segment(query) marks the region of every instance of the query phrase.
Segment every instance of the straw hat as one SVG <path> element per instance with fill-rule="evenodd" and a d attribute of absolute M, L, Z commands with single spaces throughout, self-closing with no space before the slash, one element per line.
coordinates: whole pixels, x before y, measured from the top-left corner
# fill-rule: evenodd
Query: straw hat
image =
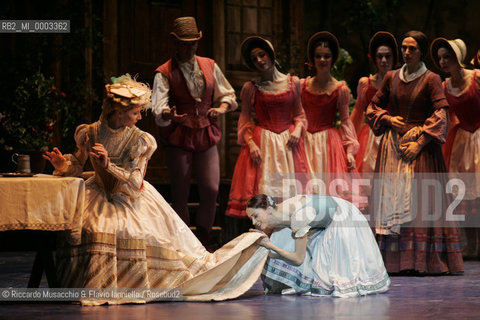
<path fill-rule="evenodd" d="M 132 79 L 132 78 L 128 73 L 119 77 L 112 77 L 112 84 L 108 84 L 105 86 L 107 95 L 111 100 L 120 104 L 127 107 L 131 105 L 142 105 L 144 109 L 150 107 L 151 90 L 148 85 L 141 82 L 136 82 L 136 77 Z"/>
<path fill-rule="evenodd" d="M 382 45 L 390 47 L 392 51 L 394 60 L 393 63 L 394 67 L 398 62 L 398 46 L 395 37 L 391 33 L 384 31 L 380 31 L 376 33 L 371 39 L 369 45 L 369 54 L 371 59 L 375 62 L 375 58 L 377 49 Z"/>
<path fill-rule="evenodd" d="M 437 68 L 441 69 L 438 63 L 438 50 L 440 47 L 444 47 L 448 48 L 455 53 L 457 61 L 461 67 L 465 66 L 463 63 L 467 53 L 467 49 L 464 41 L 460 39 L 450 40 L 440 37 L 434 40 L 431 45 L 430 50 L 431 56 L 434 63 Z"/>
<path fill-rule="evenodd" d="M 190 41 L 199 41 L 202 37 L 202 32 L 198 30 L 195 18 L 193 17 L 181 17 L 174 20 L 173 25 L 173 31 L 169 34 L 177 39 L 176 40 L 189 42 Z"/>
<path fill-rule="evenodd" d="M 313 63 L 314 59 L 313 58 L 315 49 L 319 41 L 320 42 L 325 42 L 329 43 L 329 47 L 332 52 L 332 68 L 338 58 L 339 53 L 340 49 L 339 43 L 336 37 L 331 33 L 327 31 L 322 31 L 316 33 L 309 38 L 307 47 L 308 49 L 308 58 L 310 63 Z"/>
<path fill-rule="evenodd" d="M 244 61 L 251 70 L 257 70 L 251 59 L 250 53 L 252 49 L 256 48 L 260 48 L 264 50 L 269 56 L 273 64 L 275 61 L 275 54 L 273 46 L 270 41 L 265 39 L 258 36 L 252 36 L 246 38 L 241 45 L 241 53 Z"/>

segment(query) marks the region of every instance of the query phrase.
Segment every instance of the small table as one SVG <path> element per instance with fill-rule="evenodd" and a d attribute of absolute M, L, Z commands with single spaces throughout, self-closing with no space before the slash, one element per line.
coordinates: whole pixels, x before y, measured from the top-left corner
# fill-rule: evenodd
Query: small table
<path fill-rule="evenodd" d="M 13 234 L 13 238 L 25 236 L 30 242 L 34 242 L 37 251 L 29 282 L 28 287 L 38 287 L 44 270 L 50 287 L 56 287 L 55 271 L 51 247 L 52 231 L 61 231 L 70 230 L 75 234 L 80 234 L 82 223 L 82 214 L 84 207 L 85 184 L 83 179 L 74 177 L 61 177 L 39 174 L 32 177 L 0 177 L 0 231 L 9 236 Z"/>

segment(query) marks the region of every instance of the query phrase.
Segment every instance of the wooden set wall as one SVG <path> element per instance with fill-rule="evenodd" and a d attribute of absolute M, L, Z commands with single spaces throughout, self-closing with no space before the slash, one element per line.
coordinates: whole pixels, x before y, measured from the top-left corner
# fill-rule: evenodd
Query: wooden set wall
<path fill-rule="evenodd" d="M 369 39 L 376 30 L 388 30 L 399 38 L 405 32 L 411 29 L 423 30 L 431 40 L 438 35 L 449 39 L 460 37 L 467 43 L 469 61 L 480 45 L 480 21 L 477 17 L 480 10 L 480 0 L 406 0 L 402 1 L 366 0 L 345 1 L 327 0 L 107 0 L 100 1 L 86 0 L 79 2 L 68 0 L 55 0 L 44 4 L 26 0 L 10 0 L 2 3 L 2 8 L 13 8 L 13 17 L 1 16 L 5 19 L 40 18 L 54 19 L 59 14 L 70 20 L 71 6 L 85 11 L 76 15 L 72 23 L 75 31 L 87 31 L 94 25 L 89 33 L 97 32 L 97 26 L 101 25 L 102 37 L 85 38 L 84 52 L 80 56 L 84 65 L 80 74 L 73 74 L 69 72 L 72 61 L 79 61 L 78 54 L 62 56 L 60 49 L 66 50 L 70 35 L 53 35 L 47 38 L 52 44 L 39 69 L 56 78 L 57 86 L 67 90 L 75 77 L 80 77 L 85 86 L 85 105 L 82 111 L 86 116 L 86 121 L 93 121 L 98 117 L 104 80 L 127 72 L 139 75 L 139 80 L 153 84 L 154 70 L 171 57 L 174 51 L 169 35 L 173 21 L 176 17 L 189 15 L 196 17 L 198 25 L 204 36 L 199 43 L 198 54 L 215 59 L 239 95 L 242 84 L 255 76 L 241 62 L 240 43 L 247 36 L 257 34 L 271 40 L 276 50 L 277 57 L 286 72 L 305 77 L 304 67 L 306 46 L 309 35 L 324 29 L 333 32 L 338 38 L 342 47 L 348 50 L 353 58 L 353 64 L 347 68 L 345 77 L 355 96 L 356 84 L 359 78 L 373 71 L 366 57 Z M 236 144 L 236 128 L 239 110 L 222 117 L 223 138 L 219 144 L 222 179 L 230 179 L 240 147 Z M 2 58 L 16 71 L 25 69 L 25 58 L 38 39 L 36 35 L 1 35 L 0 39 L 2 46 Z M 168 182 L 163 151 L 160 147 L 149 164 L 147 179 L 153 182 Z M 157 129 L 150 114 L 138 125 L 158 138 Z M 52 16 L 41 16 L 44 12 L 34 9 L 43 6 Z M 14 79 L 13 75 L 5 74 L 5 79 Z M 98 68 L 103 70 L 103 79 L 98 74 Z M 6 80 L 3 86 L 11 83 Z"/>
<path fill-rule="evenodd" d="M 265 0 L 199 0 L 191 1 L 105 0 L 103 8 L 104 38 L 103 50 L 104 54 L 104 70 L 106 77 L 126 73 L 139 74 L 139 80 L 153 84 L 154 71 L 161 64 L 168 60 L 175 52 L 169 35 L 174 18 L 182 16 L 196 16 L 198 26 L 203 34 L 197 53 L 214 59 L 239 95 L 242 84 L 255 75 L 242 64 L 239 47 L 241 42 L 245 37 L 252 35 L 261 35 L 272 41 L 279 54 L 289 65 L 294 66 L 296 61 L 290 58 L 295 50 L 295 46 L 298 42 L 297 38 L 301 32 L 300 23 L 301 7 L 293 1 Z M 240 149 L 237 143 L 236 126 L 240 111 L 239 109 L 221 118 L 223 137 L 218 146 L 221 160 L 221 177 L 228 180 L 232 175 L 235 162 Z M 164 155 L 161 145 L 150 161 L 146 179 L 155 183 L 169 181 Z M 153 134 L 158 139 L 158 129 L 150 113 L 138 124 L 141 128 Z"/>
<path fill-rule="evenodd" d="M 174 52 L 173 44 L 169 35 L 173 21 L 177 16 L 197 16 L 199 29 L 203 31 L 204 36 L 200 42 L 198 52 L 207 56 L 211 56 L 211 45 L 212 39 L 209 20 L 205 15 L 210 15 L 211 5 L 207 0 L 189 1 L 167 1 L 129 0 L 125 1 L 113 0 L 105 0 L 103 8 L 104 38 L 103 50 L 104 54 L 104 70 L 107 80 L 110 76 L 123 74 L 127 72 L 133 75 L 138 74 L 138 80 L 153 84 L 155 69 L 170 58 Z M 146 179 L 153 182 L 163 182 L 168 180 L 163 150 L 159 147 L 150 161 Z M 143 129 L 153 134 L 159 142 L 158 129 L 150 111 L 138 125 Z"/>
<path fill-rule="evenodd" d="M 353 64 L 346 69 L 345 77 L 355 96 L 358 79 L 374 71 L 367 56 L 369 39 L 377 31 L 383 30 L 391 32 L 399 41 L 404 33 L 410 30 L 419 30 L 425 33 L 430 41 L 437 37 L 444 37 L 448 39 L 460 38 L 464 40 L 468 50 L 466 62 L 470 61 L 480 47 L 480 20 L 478 16 L 480 9 L 480 0 L 404 0 L 400 1 L 378 0 L 367 1 L 363 0 L 346 1 L 330 0 L 303 0 L 303 25 L 304 31 L 301 40 L 305 46 L 310 35 L 321 30 L 327 30 L 335 34 L 340 42 L 340 46 L 348 51 L 353 59 Z M 439 72 L 427 57 L 427 67 L 435 72 Z"/>
<path fill-rule="evenodd" d="M 195 16 L 204 36 L 199 44 L 198 54 L 215 59 L 239 95 L 242 84 L 255 76 L 242 63 L 239 49 L 241 41 L 247 36 L 257 34 L 271 40 L 276 50 L 277 56 L 285 71 L 305 77 L 304 65 L 307 39 L 310 35 L 321 30 L 328 30 L 336 34 L 342 47 L 349 51 L 355 61 L 346 70 L 345 77 L 355 96 L 356 84 L 360 77 L 374 71 L 367 59 L 368 39 L 378 30 L 390 31 L 399 38 L 406 30 L 415 29 L 424 31 L 430 39 L 441 35 L 448 38 L 461 37 L 470 45 L 468 58 L 472 56 L 478 42 L 479 19 L 475 19 L 475 12 L 480 12 L 480 1 L 420 1 L 410 0 L 394 2 L 380 0 L 368 1 L 307 0 L 301 1 L 275 0 L 192 0 L 188 1 L 132 0 L 104 0 L 104 69 L 107 76 L 127 72 L 140 74 L 140 80 L 152 83 L 155 68 L 171 57 L 174 51 L 169 36 L 173 20 L 177 17 L 188 15 Z M 223 138 L 219 144 L 222 179 L 230 179 L 240 147 L 236 143 L 236 128 L 240 109 L 221 118 Z M 155 182 L 168 181 L 163 151 L 160 147 L 150 162 L 147 179 Z M 158 137 L 157 129 L 151 116 L 147 116 L 139 126 Z"/>

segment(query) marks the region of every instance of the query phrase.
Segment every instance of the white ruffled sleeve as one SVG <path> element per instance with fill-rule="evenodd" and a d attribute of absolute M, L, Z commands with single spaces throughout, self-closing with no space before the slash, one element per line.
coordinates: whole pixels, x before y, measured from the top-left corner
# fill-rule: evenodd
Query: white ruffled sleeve
<path fill-rule="evenodd" d="M 300 238 L 306 235 L 311 228 L 311 224 L 314 220 L 316 216 L 316 210 L 312 207 L 307 205 L 296 211 L 291 217 L 290 224 L 293 234 L 295 238 Z"/>
<path fill-rule="evenodd" d="M 168 126 L 171 122 L 171 120 L 163 120 L 162 115 L 163 110 L 170 108 L 169 101 L 169 92 L 170 88 L 168 80 L 164 75 L 159 72 L 154 77 L 153 91 L 152 94 L 152 112 L 155 117 L 155 121 L 158 126 L 163 127 Z"/>
<path fill-rule="evenodd" d="M 298 195 L 288 199 L 283 202 L 278 206 L 278 210 L 282 215 L 282 221 L 288 216 L 290 228 L 294 237 L 296 238 L 300 238 L 306 235 L 311 228 L 310 224 L 315 220 L 316 214 L 315 209 L 311 206 L 311 202 L 307 195 Z"/>
<path fill-rule="evenodd" d="M 222 103 L 227 103 L 229 106 L 228 111 L 232 111 L 237 109 L 238 105 L 236 99 L 235 92 L 231 85 L 228 81 L 223 74 L 221 70 L 215 62 L 214 67 L 214 75 L 215 83 L 214 85 L 213 104 L 214 107 L 218 107 Z"/>

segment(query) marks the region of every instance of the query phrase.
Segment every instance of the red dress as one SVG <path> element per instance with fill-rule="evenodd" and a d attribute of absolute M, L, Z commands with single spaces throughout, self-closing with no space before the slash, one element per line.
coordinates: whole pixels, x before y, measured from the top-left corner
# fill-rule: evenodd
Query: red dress
<path fill-rule="evenodd" d="M 261 90 L 252 82 L 247 82 L 242 89 L 242 113 L 240 117 L 238 128 L 238 140 L 242 147 L 235 166 L 226 214 L 228 216 L 243 218 L 247 217 L 245 210 L 247 202 L 255 195 L 261 193 L 272 196 L 276 200 L 281 201 L 297 194 L 303 193 L 303 186 L 308 179 L 309 171 L 302 138 L 297 146 L 292 149 L 286 146 L 291 133 L 294 129 L 296 123 L 301 122 L 303 126 L 306 126 L 305 114 L 301 105 L 298 78 L 289 76 L 287 81 L 289 82 L 288 90 L 278 93 L 269 93 Z M 251 159 L 249 148 L 244 138 L 246 132 L 260 149 L 261 163 L 257 164 Z M 257 117 L 257 123 L 255 124 L 250 114 L 253 108 Z M 289 184 L 293 188 L 288 188 Z"/>
<path fill-rule="evenodd" d="M 473 74 L 470 86 L 458 95 L 451 94 L 446 81 L 443 83 L 445 95 L 448 101 L 451 113 L 458 118 L 459 122 L 454 128 L 449 131 L 444 150 L 448 171 L 451 178 L 458 178 L 465 182 L 465 193 L 462 198 L 463 200 L 456 208 L 455 212 L 461 214 L 480 213 L 480 158 L 479 160 L 480 149 L 480 70 L 475 70 Z"/>
<path fill-rule="evenodd" d="M 307 118 L 308 125 L 305 137 L 305 148 L 309 165 L 312 170 L 312 177 L 317 180 L 311 183 L 312 193 L 327 194 L 337 196 L 341 196 L 351 201 L 351 179 L 347 164 L 346 150 L 354 155 L 358 148 L 358 143 L 352 122 L 349 118 L 349 113 L 348 109 L 350 98 L 350 92 L 345 82 L 339 82 L 338 86 L 330 93 L 316 93 L 309 90 L 307 86 L 308 78 L 303 81 L 302 88 L 302 102 Z M 335 128 L 337 110 L 340 114 L 341 126 L 340 130 Z M 331 182 L 336 179 L 340 179 L 347 182 L 347 185 L 337 186 Z"/>

